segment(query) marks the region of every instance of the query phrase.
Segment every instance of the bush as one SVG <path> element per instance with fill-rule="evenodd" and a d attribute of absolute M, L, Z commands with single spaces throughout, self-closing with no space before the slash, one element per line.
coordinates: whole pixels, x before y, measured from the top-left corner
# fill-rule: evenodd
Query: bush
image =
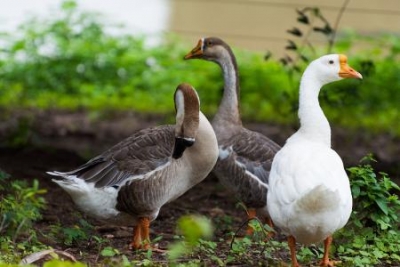
<path fill-rule="evenodd" d="M 62 17 L 43 20 L 33 19 L 23 24 L 16 36 L 8 36 L 8 44 L 0 56 L 0 106 L 8 108 L 22 107 L 74 109 L 105 110 L 116 109 L 161 114 L 173 110 L 172 94 L 177 85 L 182 82 L 189 82 L 197 89 L 202 100 L 202 110 L 208 115 L 214 114 L 219 103 L 223 86 L 222 75 L 215 64 L 202 61 L 187 62 L 182 59 L 194 44 L 185 42 L 173 36 L 165 36 L 163 43 L 156 47 L 146 47 L 144 38 L 125 35 L 110 35 L 106 30 L 112 26 L 102 24 L 97 15 L 80 11 L 75 1 L 65 1 L 61 8 Z M 398 103 L 400 103 L 400 66 L 398 62 L 400 51 L 400 37 L 383 35 L 372 38 L 364 37 L 349 31 L 341 36 L 331 49 L 336 52 L 348 54 L 350 63 L 364 75 L 364 81 L 347 81 L 331 84 L 321 91 L 320 101 L 325 112 L 332 123 L 355 129 L 366 128 L 371 131 L 384 132 L 400 135 L 400 126 L 397 122 L 399 115 Z M 298 86 L 301 74 L 307 63 L 304 58 L 311 59 L 325 53 L 321 47 L 313 47 L 313 53 L 304 53 L 293 68 L 283 65 L 284 59 L 276 59 L 272 56 L 266 62 L 261 54 L 242 50 L 234 49 L 240 67 L 241 89 L 241 112 L 245 120 L 267 121 L 281 123 L 297 123 Z M 361 40 L 369 45 L 364 49 L 358 48 L 357 43 Z M 308 9 L 321 16 L 318 9 Z M 322 33 L 326 26 L 316 30 Z M 294 42 L 287 47 L 292 49 Z"/>
<path fill-rule="evenodd" d="M 373 266 L 379 264 L 392 264 L 400 262 L 400 233 L 398 217 L 400 210 L 400 201 L 397 194 L 400 194 L 400 188 L 384 173 L 376 174 L 370 164 L 373 159 L 370 155 L 362 159 L 360 166 L 348 168 L 354 202 L 352 215 L 349 222 L 345 228 L 337 234 L 338 247 L 334 248 L 343 260 L 351 266 Z"/>

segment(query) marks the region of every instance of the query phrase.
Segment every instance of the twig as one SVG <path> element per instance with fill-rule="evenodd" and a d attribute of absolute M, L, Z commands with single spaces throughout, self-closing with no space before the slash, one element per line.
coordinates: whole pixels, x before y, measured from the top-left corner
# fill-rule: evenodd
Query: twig
<path fill-rule="evenodd" d="M 339 12 L 334 25 L 333 32 L 332 36 L 329 41 L 328 51 L 328 54 L 331 53 L 335 40 L 339 23 L 345 10 L 346 10 L 347 5 L 349 4 L 350 0 L 344 0 L 344 2 Z"/>

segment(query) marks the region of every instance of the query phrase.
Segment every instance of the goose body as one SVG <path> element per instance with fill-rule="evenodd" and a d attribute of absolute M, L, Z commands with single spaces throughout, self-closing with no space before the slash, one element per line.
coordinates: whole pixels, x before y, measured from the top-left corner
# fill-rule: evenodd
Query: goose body
<path fill-rule="evenodd" d="M 189 53 L 185 57 L 185 59 L 201 59 L 211 61 L 217 63 L 222 69 L 224 80 L 224 90 L 222 99 L 217 112 L 212 121 L 212 125 L 217 136 L 219 148 L 219 157 L 213 171 L 223 185 L 232 192 L 234 196 L 244 203 L 248 209 L 248 214 L 250 220 L 257 213 L 268 220 L 269 216 L 266 207 L 266 196 L 268 185 L 268 179 L 273 157 L 280 148 L 277 144 L 262 134 L 246 129 L 242 124 L 239 108 L 239 96 L 240 92 L 239 77 L 236 59 L 229 45 L 219 38 L 212 37 L 200 39 L 196 47 Z M 248 234 L 252 230 L 248 227 Z"/>
<path fill-rule="evenodd" d="M 334 54 L 324 56 L 310 63 L 303 75 L 300 86 L 299 111 L 300 129 L 288 139 L 286 143 L 276 155 L 273 161 L 269 181 L 269 190 L 267 194 L 267 204 L 270 215 L 275 225 L 288 235 L 292 259 L 292 266 L 298 267 L 295 251 L 295 241 L 305 244 L 315 243 L 324 240 L 325 251 L 321 266 L 334 266 L 333 262 L 329 261 L 329 248 L 332 240 L 331 235 L 346 224 L 352 211 L 352 198 L 349 180 L 340 157 L 331 147 L 331 131 L 330 126 L 318 102 L 318 95 L 321 88 L 325 84 L 345 78 L 363 78 L 360 74 L 348 66 L 346 56 Z"/>
<path fill-rule="evenodd" d="M 80 210 L 95 218 L 105 222 L 120 225 L 135 225 L 135 230 L 131 247 L 135 249 L 142 247 L 142 241 L 149 242 L 149 223 L 157 217 L 161 207 L 165 204 L 176 199 L 205 178 L 214 166 L 218 156 L 218 149 L 216 137 L 211 125 L 207 119 L 199 110 L 199 99 L 195 90 L 189 84 L 180 84 L 177 89 L 174 97 L 176 109 L 176 125 L 168 125 L 145 129 L 139 131 L 85 164 L 72 171 L 66 172 L 49 172 L 49 174 L 63 178 L 53 180 L 65 190 L 71 197 Z"/>

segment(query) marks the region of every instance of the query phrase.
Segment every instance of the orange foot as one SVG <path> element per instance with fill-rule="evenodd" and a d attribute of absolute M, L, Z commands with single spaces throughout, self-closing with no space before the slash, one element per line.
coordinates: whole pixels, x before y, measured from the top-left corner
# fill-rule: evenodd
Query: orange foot
<path fill-rule="evenodd" d="M 158 247 L 154 246 L 151 245 L 150 238 L 149 230 L 150 226 L 150 220 L 146 217 L 141 217 L 143 218 L 139 218 L 139 220 L 138 224 L 134 227 L 133 236 L 132 242 L 130 243 L 129 248 L 131 250 L 152 250 L 153 252 L 164 253 L 168 251 L 160 249 Z"/>
<path fill-rule="evenodd" d="M 320 263 L 320 266 L 325 267 L 333 267 L 337 264 L 341 262 L 339 261 L 333 261 L 329 260 L 329 253 L 331 244 L 333 239 L 332 240 L 332 236 L 328 236 L 324 241 L 324 254 L 322 259 Z"/>

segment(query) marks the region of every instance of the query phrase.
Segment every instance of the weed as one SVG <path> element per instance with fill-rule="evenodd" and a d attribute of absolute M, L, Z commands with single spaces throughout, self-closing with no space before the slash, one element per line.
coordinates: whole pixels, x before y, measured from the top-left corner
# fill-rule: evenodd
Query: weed
<path fill-rule="evenodd" d="M 9 175 L 0 170 L 0 216 L 1 220 L 0 229 L 0 262 L 4 261 L 9 263 L 14 262 L 19 259 L 25 254 L 36 251 L 44 247 L 37 239 L 37 235 L 33 228 L 33 222 L 41 218 L 40 210 L 45 207 L 45 200 L 41 195 L 47 191 L 39 188 L 39 184 L 37 180 L 33 181 L 32 186 L 29 186 L 26 181 L 15 180 L 11 180 Z"/>
<path fill-rule="evenodd" d="M 375 161 L 370 154 L 361 160 L 360 166 L 348 168 L 354 201 L 353 210 L 350 221 L 346 227 L 337 233 L 337 238 L 340 245 L 336 245 L 333 249 L 342 259 L 346 261 L 347 266 L 369 266 L 379 264 L 392 264 L 400 262 L 400 231 L 398 221 L 398 215 L 400 211 L 400 202 L 395 192 L 400 193 L 400 188 L 384 173 L 376 174 L 373 169 L 370 163 Z"/>
<path fill-rule="evenodd" d="M 90 238 L 100 244 L 104 243 L 103 239 L 93 235 L 94 227 L 85 220 L 83 219 L 79 219 L 79 223 L 71 227 L 66 227 L 62 225 L 58 224 L 50 226 L 50 236 L 55 239 L 60 240 L 66 245 L 69 246 L 74 245 L 85 242 L 87 243 Z"/>

